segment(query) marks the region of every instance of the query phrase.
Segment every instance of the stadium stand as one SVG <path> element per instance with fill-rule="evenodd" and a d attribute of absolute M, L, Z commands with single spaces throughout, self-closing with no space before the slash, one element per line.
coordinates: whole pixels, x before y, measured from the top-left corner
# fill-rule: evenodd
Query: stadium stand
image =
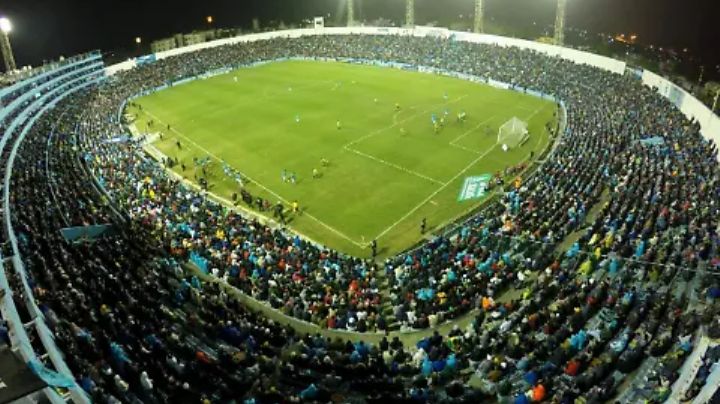
<path fill-rule="evenodd" d="M 699 126 L 650 88 L 632 78 L 525 49 L 462 42 L 437 37 L 334 35 L 281 38 L 230 45 L 172 56 L 119 73 L 100 82 L 100 57 L 94 53 L 0 91 L 3 131 L 0 166 L 4 174 L 3 222 L 6 232 L 0 280 L 11 345 L 22 353 L 25 361 L 42 364 L 51 402 L 69 398 L 76 402 L 345 402 L 543 402 L 601 402 L 618 397 L 625 402 L 662 402 L 672 394 L 677 380 L 684 380 L 686 358 L 699 357 L 702 364 L 683 393 L 699 394 L 717 350 L 696 353 L 700 340 L 718 332 L 718 196 L 720 192 L 716 145 L 702 137 Z M 447 233 L 382 264 L 340 254 L 227 209 L 169 176 L 161 165 L 144 154 L 140 140 L 112 141 L 125 130 L 121 108 L 133 96 L 217 69 L 291 57 L 345 58 L 401 62 L 480 76 L 553 95 L 567 106 L 567 125 L 544 164 L 519 184 L 501 184 L 503 196 Z M 344 340 L 303 334 L 246 308 L 224 283 L 291 316 L 325 328 L 350 330 Z M 88 242 L 68 243 L 59 232 L 63 227 L 110 224 L 113 230 Z M 362 332 L 388 329 L 395 322 L 405 330 L 433 328 L 411 345 L 395 330 L 376 344 L 365 343 Z M 383 313 L 378 270 L 389 274 L 391 314 Z M 455 326 L 444 336 L 435 326 L 462 316 L 471 319 L 466 327 Z M 186 264 L 192 255 L 205 259 L 209 272 L 204 275 Z M 640 140 L 662 135 L 665 145 L 647 146 Z"/>

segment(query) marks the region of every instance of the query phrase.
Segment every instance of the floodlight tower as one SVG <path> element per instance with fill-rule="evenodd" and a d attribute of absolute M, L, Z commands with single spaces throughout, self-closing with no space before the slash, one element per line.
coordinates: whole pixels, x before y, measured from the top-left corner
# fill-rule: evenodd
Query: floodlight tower
<path fill-rule="evenodd" d="M 347 25 L 350 26 L 354 26 L 355 23 L 354 18 L 354 1 L 352 0 L 347 0 Z"/>
<path fill-rule="evenodd" d="M 2 54 L 3 58 L 5 64 L 6 72 L 9 73 L 16 70 L 16 66 L 10 43 L 8 34 L 12 31 L 12 25 L 10 21 L 7 17 L 2 17 L 0 20 L 0 50 Z"/>
<path fill-rule="evenodd" d="M 484 18 L 483 13 L 483 0 L 475 0 L 475 10 L 474 33 L 484 33 L 483 19 Z"/>
<path fill-rule="evenodd" d="M 415 24 L 415 0 L 406 0 L 406 26 L 409 27 L 413 27 Z"/>
<path fill-rule="evenodd" d="M 554 40 L 556 45 L 562 46 L 564 43 L 564 33 L 566 13 L 566 6 L 567 0 L 557 0 L 557 7 L 556 16 L 555 29 Z"/>

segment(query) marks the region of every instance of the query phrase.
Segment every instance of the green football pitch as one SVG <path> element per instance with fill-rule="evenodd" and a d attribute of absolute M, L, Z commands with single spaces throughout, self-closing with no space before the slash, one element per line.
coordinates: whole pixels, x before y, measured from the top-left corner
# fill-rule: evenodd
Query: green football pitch
<path fill-rule="evenodd" d="M 366 257 L 370 255 L 369 241 L 377 238 L 380 257 L 400 252 L 475 208 L 492 194 L 470 200 L 458 200 L 466 178 L 494 173 L 528 160 L 532 151 L 538 156 L 550 143 L 545 124 L 555 120 L 556 104 L 519 93 L 447 77 L 387 68 L 334 62 L 284 61 L 236 70 L 230 73 L 175 86 L 134 101 L 142 108 L 129 107 L 127 113 L 136 117 L 135 126 L 141 132 L 164 134 L 152 143 L 162 154 L 182 162 L 172 169 L 192 182 L 201 171 L 192 159 L 208 159 L 206 173 L 212 194 L 230 201 L 232 193 L 240 193 L 238 183 L 224 173 L 224 163 L 243 174 L 245 190 L 276 205 L 280 200 L 287 206 L 289 227 L 313 240 L 340 251 Z M 498 128 L 514 116 L 528 123 L 529 140 L 520 147 L 505 152 L 497 141 Z M 432 114 L 446 122 L 437 132 L 432 122 Z M 295 173 L 296 182 L 283 181 L 282 172 Z M 290 203 L 297 201 L 301 209 L 297 215 L 289 212 Z M 420 226 L 425 217 L 428 234 L 421 234 Z M 467 114 L 464 122 L 457 119 L 460 112 Z M 271 218 L 272 211 L 260 212 Z"/>

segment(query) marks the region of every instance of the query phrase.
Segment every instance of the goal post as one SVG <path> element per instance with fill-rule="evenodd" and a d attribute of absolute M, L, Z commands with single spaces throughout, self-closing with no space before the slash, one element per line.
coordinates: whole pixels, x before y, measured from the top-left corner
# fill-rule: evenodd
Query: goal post
<path fill-rule="evenodd" d="M 498 143 L 505 146 L 509 149 L 515 148 L 522 145 L 529 138 L 528 127 L 527 123 L 514 116 L 501 126 L 498 131 Z"/>

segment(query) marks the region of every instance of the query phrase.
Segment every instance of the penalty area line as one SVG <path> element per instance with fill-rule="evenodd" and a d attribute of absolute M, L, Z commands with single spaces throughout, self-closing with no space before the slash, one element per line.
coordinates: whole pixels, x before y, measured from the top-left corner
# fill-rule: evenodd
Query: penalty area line
<path fill-rule="evenodd" d="M 482 152 L 472 149 L 466 147 L 455 143 L 459 141 L 459 140 L 478 130 L 482 125 L 492 120 L 495 116 L 494 115 L 482 121 L 477 125 L 471 129 L 460 135 L 451 141 L 450 140 L 449 145 L 471 152 L 475 154 L 481 154 Z"/>
<path fill-rule="evenodd" d="M 347 147 L 346 150 L 361 156 L 372 160 L 391 167 L 403 172 L 410 174 L 422 179 L 441 185 L 445 185 L 445 183 L 441 181 L 398 165 L 376 157 L 369 154 L 364 153 L 352 148 Z"/>
<path fill-rule="evenodd" d="M 367 245 L 356 241 L 333 227 L 325 223 L 313 215 L 307 212 L 303 212 L 303 215 L 309 218 L 319 224 L 326 229 L 339 236 L 345 240 L 362 249 L 367 248 Z M 186 140 L 205 153 L 219 162 L 227 164 L 224 160 L 197 143 L 193 140 L 179 131 L 173 126 L 170 130 Z M 291 202 L 259 182 L 242 172 L 239 173 L 250 182 L 255 184 L 264 190 L 289 205 Z M 143 111 L 148 115 L 160 123 L 164 123 L 161 119 L 148 111 Z"/>
<path fill-rule="evenodd" d="M 404 221 L 422 207 L 433 199 L 438 194 L 446 188 L 450 184 L 462 175 L 485 157 L 497 147 L 498 143 L 497 142 L 486 151 L 471 162 L 446 183 L 440 187 L 427 197 L 421 202 L 402 217 L 388 227 L 375 237 L 375 239 L 379 239 L 389 232 L 399 224 Z"/>
<path fill-rule="evenodd" d="M 371 132 L 356 139 L 344 145 L 342 149 L 348 149 L 353 146 L 365 140 L 378 134 L 393 128 L 401 124 L 409 121 L 419 116 L 424 113 L 429 113 L 435 108 L 439 106 L 445 105 L 445 103 L 440 104 L 435 104 L 429 109 L 424 110 L 411 115 L 401 120 L 396 120 L 395 115 L 401 111 L 396 112 L 393 116 L 393 124 L 376 130 Z M 448 102 L 446 104 L 452 104 L 460 101 L 463 99 L 468 97 L 467 93 Z"/>

